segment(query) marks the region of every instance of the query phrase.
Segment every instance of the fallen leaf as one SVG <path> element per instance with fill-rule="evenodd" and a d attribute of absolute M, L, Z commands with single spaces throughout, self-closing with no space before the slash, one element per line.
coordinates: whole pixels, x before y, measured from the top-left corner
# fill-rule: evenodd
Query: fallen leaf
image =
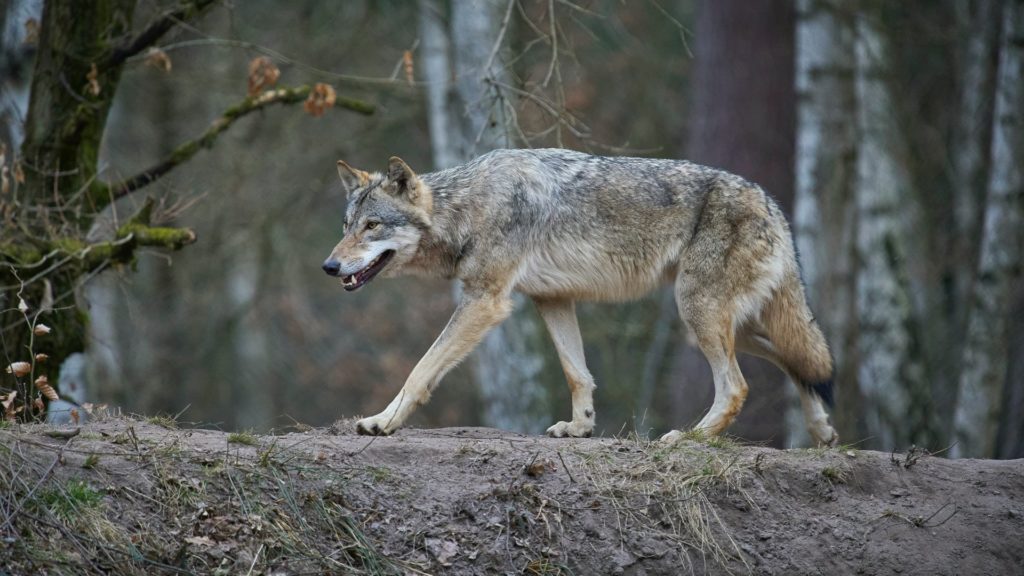
<path fill-rule="evenodd" d="M 75 424 L 79 424 L 79 413 L 77 409 L 72 409 L 68 412 L 72 420 Z"/>
<path fill-rule="evenodd" d="M 453 564 L 452 560 L 459 554 L 459 547 L 457 543 L 451 540 L 435 538 L 427 538 L 424 542 L 426 548 L 442 566 L 449 567 Z"/>
<path fill-rule="evenodd" d="M 185 541 L 190 544 L 202 546 L 214 546 L 216 543 L 212 539 L 207 536 L 194 536 L 192 537 L 186 537 Z"/>
<path fill-rule="evenodd" d="M 336 101 L 336 93 L 333 87 L 327 84 L 321 83 L 316 83 L 303 105 L 306 112 L 315 117 L 323 115 L 327 108 L 333 107 Z"/>
<path fill-rule="evenodd" d="M 16 377 L 22 377 L 31 373 L 32 365 L 27 362 L 20 361 L 11 363 L 6 369 L 6 372 L 12 374 Z"/>
<path fill-rule="evenodd" d="M 275 85 L 280 76 L 280 71 L 274 63 L 267 57 L 259 57 L 252 60 L 249 65 L 248 74 L 248 97 L 254 97 L 265 89 Z"/>

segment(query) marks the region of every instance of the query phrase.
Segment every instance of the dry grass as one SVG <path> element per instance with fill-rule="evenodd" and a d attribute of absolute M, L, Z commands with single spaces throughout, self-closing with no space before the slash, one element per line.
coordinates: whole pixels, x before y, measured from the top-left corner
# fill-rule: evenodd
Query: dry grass
<path fill-rule="evenodd" d="M 731 440 L 717 439 L 710 446 L 696 437 L 670 445 L 634 437 L 622 441 L 631 457 L 618 454 L 612 459 L 602 452 L 580 453 L 580 474 L 594 485 L 603 499 L 616 511 L 619 534 L 641 533 L 660 536 L 676 545 L 680 558 L 684 560 L 690 573 L 695 573 L 693 552 L 703 565 L 710 561 L 728 570 L 735 560 L 749 571 L 750 565 L 717 511 L 718 507 L 712 501 L 712 496 L 735 495 L 754 505 L 742 486 L 751 465 L 739 463 L 739 453 L 733 454 Z"/>
<path fill-rule="evenodd" d="M 136 434 L 130 423 L 125 433 L 98 440 L 55 440 L 42 435 L 43 426 L 15 426 L 0 429 L 0 550 L 9 573 L 91 574 L 228 574 L 269 573 L 286 566 L 289 573 L 357 574 L 395 574 L 417 570 L 380 555 L 345 504 L 340 476 L 331 482 L 332 490 L 324 490 L 317 482 L 336 473 L 326 468 L 307 475 L 317 463 L 306 460 L 273 458 L 282 451 L 247 457 L 236 454 L 201 455 L 179 444 L 180 431 L 149 426 L 145 434 Z"/>

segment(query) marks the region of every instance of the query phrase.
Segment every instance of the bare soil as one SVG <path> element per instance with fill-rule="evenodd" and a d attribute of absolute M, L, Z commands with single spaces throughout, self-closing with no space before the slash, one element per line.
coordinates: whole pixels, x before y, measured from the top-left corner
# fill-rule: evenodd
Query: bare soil
<path fill-rule="evenodd" d="M 379 574 L 1010 574 L 1024 574 L 1024 461 L 947 460 L 920 452 L 886 454 L 849 448 L 783 451 L 717 439 L 692 439 L 670 447 L 638 439 L 548 439 L 478 428 L 406 429 L 389 438 L 354 436 L 351 421 L 333 427 L 264 437 L 176 427 L 172 421 L 118 419 L 89 422 L 72 438 L 52 437 L 53 429 L 39 425 L 0 428 L 0 574 Z"/>

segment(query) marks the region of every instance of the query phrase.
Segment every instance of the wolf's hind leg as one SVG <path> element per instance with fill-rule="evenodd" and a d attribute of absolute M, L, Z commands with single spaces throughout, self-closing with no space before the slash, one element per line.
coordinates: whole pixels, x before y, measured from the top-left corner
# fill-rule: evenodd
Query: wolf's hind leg
<path fill-rule="evenodd" d="M 839 437 L 829 421 L 829 416 L 825 409 L 821 396 L 801 380 L 780 357 L 774 345 L 767 337 L 764 330 L 759 326 L 753 327 L 749 326 L 739 332 L 737 339 L 737 347 L 740 351 L 755 355 L 770 361 L 786 373 L 788 377 L 795 385 L 799 392 L 802 409 L 808 431 L 817 444 L 821 446 L 834 446 L 838 441 Z"/>
<path fill-rule="evenodd" d="M 382 413 L 357 421 L 356 426 L 358 434 L 375 435 L 387 435 L 400 427 L 417 406 L 424 404 L 442 377 L 471 351 L 489 330 L 501 322 L 511 313 L 512 305 L 507 293 L 495 293 L 471 290 L 467 287 L 455 312 L 442 333 L 415 367 L 400 392 Z"/>
<path fill-rule="evenodd" d="M 748 387 L 738 366 L 735 350 L 735 333 L 732 316 L 728 305 L 710 298 L 679 299 L 681 315 L 695 335 L 699 346 L 709 363 L 712 370 L 715 392 L 712 408 L 694 428 L 712 436 L 718 434 L 730 425 L 738 414 L 747 396 Z M 682 432 L 674 430 L 661 437 L 663 442 L 674 442 L 683 436 Z"/>
<path fill-rule="evenodd" d="M 582 342 L 573 300 L 548 300 L 535 298 L 534 301 L 546 325 L 557 350 L 571 392 L 573 413 L 571 422 L 560 421 L 547 429 L 547 435 L 555 437 L 589 437 L 592 433 L 595 421 L 593 402 L 594 381 L 586 366 Z"/>

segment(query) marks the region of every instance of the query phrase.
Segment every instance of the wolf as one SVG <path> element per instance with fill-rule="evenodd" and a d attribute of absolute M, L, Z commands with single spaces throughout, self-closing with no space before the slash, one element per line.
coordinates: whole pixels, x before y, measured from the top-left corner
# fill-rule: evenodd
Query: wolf
<path fill-rule="evenodd" d="M 398 395 L 380 414 L 358 420 L 355 430 L 362 435 L 391 435 L 417 407 L 425 403 L 446 373 L 512 312 L 511 292 L 521 293 L 533 300 L 557 350 L 572 398 L 572 418 L 546 429 L 553 437 L 588 437 L 595 427 L 594 380 L 587 367 L 575 310 L 575 301 L 625 301 L 641 297 L 666 283 L 673 283 L 678 311 L 713 370 L 714 404 L 695 427 L 710 436 L 724 431 L 739 413 L 749 390 L 735 358 L 737 350 L 766 358 L 785 372 L 797 384 L 807 428 L 817 444 L 834 445 L 838 438 L 823 404 L 831 405 L 833 367 L 829 348 L 807 304 L 790 229 L 778 205 L 760 187 L 730 173 L 681 160 L 597 156 L 561 149 L 498 149 L 458 167 L 418 175 L 401 158 L 391 157 L 385 171 L 369 173 L 338 160 L 338 173 L 348 194 L 343 236 L 321 267 L 328 275 L 339 278 L 345 290 L 356 291 L 375 278 L 409 274 L 460 280 L 462 297 L 446 327 L 412 371 Z M 672 430 L 661 438 L 668 443 L 684 437 L 681 430 Z"/>

